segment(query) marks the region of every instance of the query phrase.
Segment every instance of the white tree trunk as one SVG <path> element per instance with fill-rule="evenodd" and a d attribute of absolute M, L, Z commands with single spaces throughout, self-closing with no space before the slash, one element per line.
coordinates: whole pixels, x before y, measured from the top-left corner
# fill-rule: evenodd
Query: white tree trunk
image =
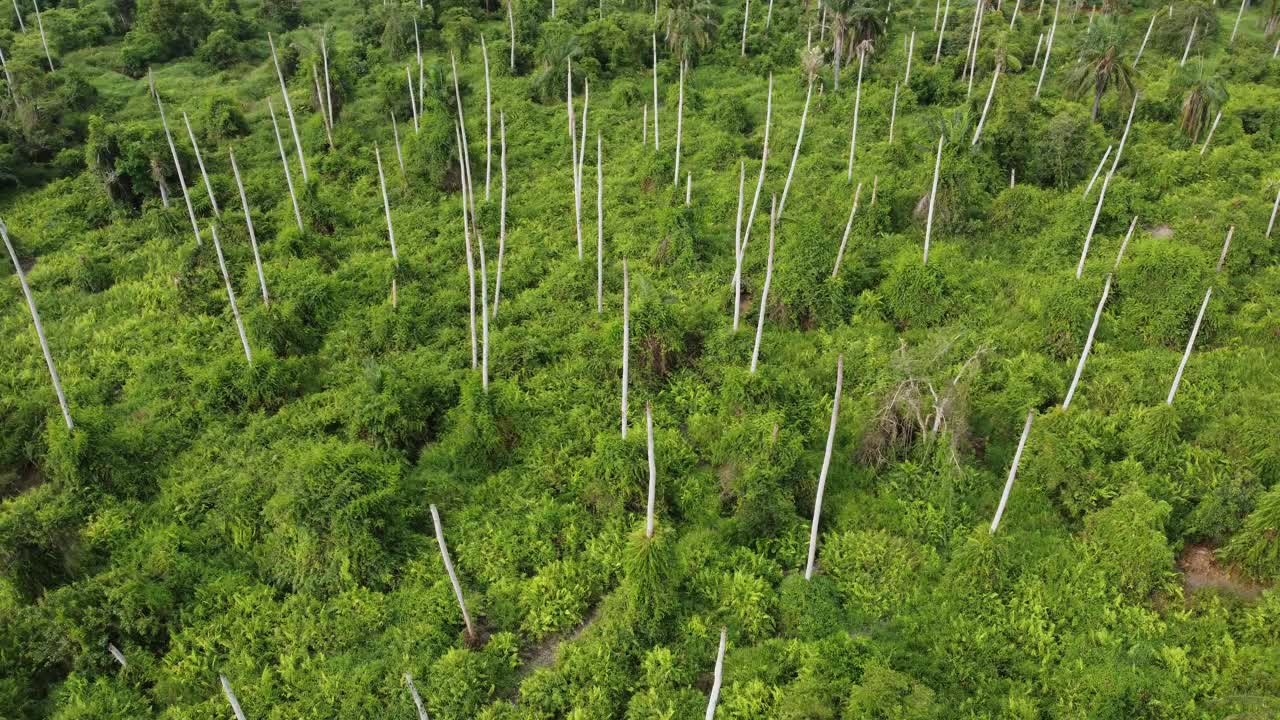
<path fill-rule="evenodd" d="M 743 23 L 741 43 L 741 57 L 746 57 L 746 45 L 749 20 L 750 0 L 745 0 L 744 18 Z"/>
<path fill-rule="evenodd" d="M 574 165 L 575 183 L 578 191 L 575 200 L 576 204 L 575 211 L 579 226 L 578 245 L 579 260 L 583 260 L 583 240 L 581 230 L 581 222 L 583 198 L 583 187 L 582 178 L 585 156 L 589 107 L 589 80 L 584 80 L 584 99 L 580 138 L 578 144 L 578 156 L 573 160 Z"/>
<path fill-rule="evenodd" d="M 799 130 L 790 166 L 779 203 L 777 213 L 780 219 L 783 212 L 793 178 L 804 136 L 808 111 L 812 94 L 813 81 L 809 81 L 808 87 Z"/>
<path fill-rule="evenodd" d="M 186 111 L 182 113 L 184 122 L 203 180 L 215 217 L 221 216 L 220 210 L 215 197 L 204 165 L 202 156 L 192 129 Z"/>
<path fill-rule="evenodd" d="M 481 38 L 482 55 L 485 74 L 486 127 L 486 157 L 485 180 L 485 201 L 489 202 L 490 198 L 492 155 L 492 116 L 491 85 L 489 63 L 487 48 L 483 34 Z"/>
<path fill-rule="evenodd" d="M 647 503 L 646 538 L 653 538 L 655 526 L 655 506 L 657 473 L 654 446 L 653 425 L 651 407 L 651 403 L 646 402 L 647 455 L 649 476 Z"/>
<path fill-rule="evenodd" d="M 272 35 L 268 32 L 269 43 L 272 51 L 273 61 L 281 88 L 285 106 L 299 159 L 304 183 L 309 182 L 309 177 L 305 157 L 297 127 L 296 122 L 288 92 L 279 63 Z"/>
<path fill-rule="evenodd" d="M 474 640 L 475 634 L 470 615 L 465 604 L 461 586 L 459 582 L 444 538 L 442 526 L 439 514 L 435 505 L 431 503 L 430 508 L 437 540 L 443 563 L 451 583 L 463 617 L 467 635 Z"/>
<path fill-rule="evenodd" d="M 17 0 L 13 0 L 14 7 L 16 16 L 20 27 L 20 32 L 25 32 L 25 24 L 22 13 L 19 7 Z"/>
<path fill-rule="evenodd" d="M 407 671 L 403 677 L 405 683 L 409 690 L 416 709 L 418 720 L 430 720 L 422 699 L 414 684 L 412 677 Z"/>
<path fill-rule="evenodd" d="M 836 434 L 843 375 L 843 354 L 839 354 L 838 359 L 835 392 L 833 399 L 832 412 L 828 435 L 816 493 L 811 529 L 805 577 L 806 581 L 812 578 L 815 564 L 822 504 Z"/>
<path fill-rule="evenodd" d="M 985 1 L 978 3 L 978 16 L 974 41 L 972 51 L 972 59 L 970 64 L 968 80 L 967 98 L 971 96 L 978 58 L 978 54 L 983 26 Z"/>
<path fill-rule="evenodd" d="M 761 164 L 750 210 L 746 218 L 741 251 L 744 252 L 749 241 L 757 211 L 764 180 L 767 163 L 770 156 L 769 147 L 769 138 L 771 123 L 773 76 L 770 72 L 766 109 L 766 123 L 763 142 Z"/>
<path fill-rule="evenodd" d="M 970 74 L 970 63 L 974 46 L 975 36 L 980 25 L 980 3 L 975 5 L 975 10 L 971 27 L 970 35 L 968 36 L 961 78 L 964 79 Z"/>
<path fill-rule="evenodd" d="M 1006 483 L 989 531 L 993 535 L 997 530 L 1015 480 L 1016 474 L 1025 445 L 1029 435 L 1034 415 L 1034 409 L 1028 411 L 1022 434 L 1014 456 Z"/>
<path fill-rule="evenodd" d="M 265 308 L 270 306 L 270 300 L 262 264 L 254 226 L 252 221 L 246 193 L 240 175 L 233 151 L 229 151 L 230 160 L 243 208 L 245 219 L 263 299 Z"/>
<path fill-rule="evenodd" d="M 770 28 L 771 24 L 771 20 L 773 4 L 773 0 L 769 0 L 766 17 L 765 33 L 767 34 Z"/>
<path fill-rule="evenodd" d="M 186 184 L 180 160 L 168 126 L 163 104 L 155 87 L 153 76 L 149 74 L 149 82 L 152 88 L 152 92 L 156 99 L 167 142 L 169 146 L 182 193 L 195 238 L 198 246 L 202 246 L 202 240 Z"/>
<path fill-rule="evenodd" d="M 505 250 L 506 223 L 507 181 L 506 148 L 505 141 L 505 113 L 500 110 L 500 179 L 501 183 L 500 194 L 499 243 L 497 266 L 495 278 L 495 290 L 493 308 L 493 319 L 497 318 Z"/>
<path fill-rule="evenodd" d="M 334 115 L 332 99 L 332 93 L 329 66 L 329 61 L 325 36 L 323 32 L 321 34 L 321 47 L 324 70 L 325 90 L 325 95 L 323 101 L 325 105 L 330 127 L 336 124 L 336 119 Z"/>
<path fill-rule="evenodd" d="M 1115 155 L 1112 162 L 1111 172 L 1115 172 L 1126 144 L 1128 135 L 1131 128 L 1133 119 L 1136 109 L 1136 104 L 1140 95 L 1135 93 L 1131 106 L 1123 133 Z"/>
<path fill-rule="evenodd" d="M 658 67 L 657 56 L 656 33 L 653 33 L 653 96 L 654 100 L 653 104 L 654 110 L 653 117 L 654 125 L 654 147 L 655 151 L 660 150 L 659 127 L 659 108 L 658 85 Z M 655 0 L 655 19 L 657 14 L 657 0 Z"/>
<path fill-rule="evenodd" d="M 459 124 L 455 122 L 455 136 L 460 167 L 461 183 L 461 194 L 464 237 L 464 244 L 469 283 L 469 321 L 472 369 L 476 369 L 479 365 L 478 354 L 478 343 L 475 313 L 476 283 L 475 265 L 469 228 L 467 176 L 468 172 L 466 154 L 463 147 L 463 142 Z"/>
<path fill-rule="evenodd" d="M 1114 145 L 1109 145 L 1099 162 L 1091 179 L 1087 185 L 1085 190 L 1082 194 L 1082 197 L 1087 197 L 1100 174 L 1102 169 L 1114 148 Z"/>
<path fill-rule="evenodd" d="M 325 95 L 319 79 L 319 70 L 317 66 L 312 64 L 313 76 L 313 80 L 317 97 L 317 103 L 321 116 L 330 150 L 334 150 L 334 144 L 331 125 L 328 115 L 325 102 Z"/>
<path fill-rule="evenodd" d="M 865 56 L 865 53 L 859 51 L 859 67 L 855 93 L 855 106 L 854 110 L 849 158 L 847 170 L 847 181 L 852 182 L 852 173 L 856 152 L 856 144 L 860 110 L 860 98 Z"/>
<path fill-rule="evenodd" d="M 121 651 L 113 644 L 109 642 L 108 647 L 108 651 L 112 656 L 120 665 L 123 669 L 128 666 L 127 660 Z"/>
<path fill-rule="evenodd" d="M 225 674 L 220 675 L 220 682 L 224 693 L 230 705 L 237 720 L 246 720 L 245 716 L 242 710 L 238 700 Z"/>
<path fill-rule="evenodd" d="M 1077 388 L 1085 366 L 1089 352 L 1092 346 L 1105 303 L 1108 297 L 1112 279 L 1112 275 L 1108 274 L 1105 281 L 1103 293 L 1095 311 L 1091 326 L 1071 383 L 1062 406 L 1063 412 L 1068 409 Z"/>
<path fill-rule="evenodd" d="M 410 102 L 415 134 L 420 131 L 420 126 L 417 102 L 410 66 L 406 65 L 406 76 L 408 91 Z"/>
<path fill-rule="evenodd" d="M 622 261 L 623 277 L 623 321 L 621 399 L 621 437 L 625 440 L 627 436 L 628 422 L 629 361 L 629 273 L 627 260 L 625 256 Z"/>
<path fill-rule="evenodd" d="M 910 40 L 903 83 L 909 86 L 911 73 L 911 69 L 914 53 L 915 38 L 916 34 L 914 30 L 913 30 L 910 36 Z"/>
<path fill-rule="evenodd" d="M 216 229 L 216 225 L 211 224 L 210 229 L 216 255 L 226 288 L 230 305 L 246 358 L 249 365 L 253 365 L 252 355 L 245 329 L 237 304 L 232 283 L 224 259 Z"/>
<path fill-rule="evenodd" d="M 1128 244 L 1131 239 L 1135 229 L 1138 217 L 1136 214 L 1133 218 L 1120 247 L 1115 261 L 1113 265 L 1113 274 L 1118 268 Z"/>
<path fill-rule="evenodd" d="M 751 375 L 755 373 L 758 365 L 758 357 L 767 305 L 768 293 L 772 278 L 776 228 L 776 222 L 778 214 L 776 196 L 771 204 L 769 248 L 767 260 L 765 280 L 761 294 L 758 321 L 752 355 L 750 370 Z"/>
<path fill-rule="evenodd" d="M 1276 199 L 1273 204 L 1273 209 L 1271 213 L 1266 232 L 1266 238 L 1270 238 L 1273 231 L 1278 210 L 1280 210 L 1280 190 L 1277 193 Z"/>
<path fill-rule="evenodd" d="M 1223 245 L 1215 270 L 1215 272 L 1221 272 L 1225 263 L 1234 232 L 1234 225 L 1230 226 Z"/>
<path fill-rule="evenodd" d="M 393 111 L 390 111 L 390 115 L 393 129 L 393 136 L 395 143 L 398 164 L 402 175 L 402 180 L 407 180 L 405 165 L 402 150 L 400 138 L 398 132 L 398 125 Z"/>
<path fill-rule="evenodd" d="M 1082 275 L 1083 270 L 1089 249 L 1105 198 L 1109 183 L 1113 176 L 1113 172 L 1108 172 L 1104 179 L 1102 188 L 1092 218 L 1089 229 L 1086 236 L 1081 256 L 1076 269 L 1076 279 L 1080 279 Z"/>
<path fill-rule="evenodd" d="M 389 205 L 389 201 L 387 193 L 384 173 L 380 157 L 380 151 L 376 143 L 375 146 L 375 156 L 379 174 L 380 186 L 384 208 L 392 257 L 398 264 L 398 255 Z"/>
<path fill-rule="evenodd" d="M 418 75 L 417 104 L 425 120 L 425 94 L 424 83 L 425 77 L 423 55 L 422 55 L 418 23 L 415 17 L 414 22 L 416 58 L 419 72 Z"/>
<path fill-rule="evenodd" d="M 49 49 L 45 32 L 43 26 L 41 13 L 38 4 L 38 0 L 33 0 L 34 7 L 40 36 L 42 44 L 51 73 L 55 70 Z"/>
<path fill-rule="evenodd" d="M 597 142 L 597 204 L 596 208 L 597 224 L 597 313 L 603 313 L 603 203 L 604 190 L 602 166 L 602 133 L 598 131 Z"/>
<path fill-rule="evenodd" d="M 900 85 L 895 82 L 895 89 L 891 109 L 891 115 L 888 138 L 888 143 L 890 146 L 893 144 L 894 132 L 896 121 L 896 108 L 898 100 Z"/>
<path fill-rule="evenodd" d="M 1009 31 L 1013 31 L 1018 15 L 1020 7 L 1020 0 L 1017 0 L 1012 14 L 1009 27 Z"/>
<path fill-rule="evenodd" d="M 1198 28 L 1198 17 L 1193 20 L 1193 26 L 1189 34 L 1187 42 L 1182 56 L 1180 62 L 1180 67 L 1184 66 L 1189 55 L 1190 50 L 1195 38 L 1196 32 Z"/>
<path fill-rule="evenodd" d="M 577 158 L 578 154 L 576 126 L 573 102 L 572 81 L 572 67 L 570 59 L 567 72 L 567 101 L 568 125 L 571 142 L 571 177 L 573 188 L 573 203 L 575 215 L 575 227 L 577 239 L 578 256 L 581 261 L 583 255 L 583 242 L 582 242 L 580 189 L 577 168 Z"/>
<path fill-rule="evenodd" d="M 927 265 L 930 246 L 933 221 L 940 170 L 941 153 L 943 148 L 944 136 L 940 136 L 935 164 L 935 168 L 929 200 L 923 255 L 923 264 Z"/>
<path fill-rule="evenodd" d="M 1001 63 L 997 63 L 993 76 L 990 88 L 984 104 L 982 113 L 972 141 L 970 146 L 976 146 L 981 134 L 994 94 L 997 82 L 1000 76 L 1002 68 Z"/>
<path fill-rule="evenodd" d="M 291 200 L 297 226 L 300 232 L 305 231 L 294 187 L 292 181 L 292 177 L 278 124 L 271 101 L 268 99 L 268 106 L 273 125 L 274 132 L 281 158 L 287 186 Z"/>
<path fill-rule="evenodd" d="M 1034 95 L 1034 99 L 1039 99 L 1041 91 L 1048 68 L 1054 40 L 1056 33 L 1056 27 L 1058 20 L 1061 0 L 1058 0 L 1055 6 L 1054 16 L 1046 44 L 1044 59 Z"/>
<path fill-rule="evenodd" d="M 1201 156 L 1203 156 L 1207 150 L 1222 116 L 1222 112 L 1220 109 L 1215 117 L 1205 141 L 1199 154 Z"/>
<path fill-rule="evenodd" d="M 934 64 L 937 64 L 940 58 L 941 50 L 946 30 L 947 19 L 949 12 L 949 6 L 950 0 L 946 0 L 943 13 L 941 25 L 941 29 L 939 33 L 936 51 L 935 50 Z"/>
<path fill-rule="evenodd" d="M 1136 69 L 1139 61 L 1144 51 L 1154 26 L 1157 15 L 1153 13 L 1150 23 L 1133 61 L 1132 67 Z"/>
<path fill-rule="evenodd" d="M 1193 327 L 1166 401 L 1166 404 L 1171 406 L 1175 397 L 1188 361 L 1191 354 L 1208 304 L 1210 300 L 1213 288 L 1211 286 L 1206 293 Z"/>
<path fill-rule="evenodd" d="M 6 80 L 6 84 L 11 96 L 11 100 L 17 105 L 17 101 L 13 78 L 7 65 L 7 61 L 2 50 L 0 50 L 0 69 L 2 69 Z M 164 207 L 168 207 L 167 200 Z"/>
<path fill-rule="evenodd" d="M 1040 52 L 1042 48 L 1045 35 L 1041 32 L 1038 39 L 1033 61 L 1032 69 L 1035 69 L 1039 64 L 1039 60 Z"/>
<path fill-rule="evenodd" d="M 852 206 L 837 253 L 831 277 L 834 279 L 838 276 L 843 257 L 851 231 L 854 218 L 858 207 L 862 184 L 860 181 L 856 188 Z"/>
<path fill-rule="evenodd" d="M 935 14 L 933 20 L 932 32 L 938 32 L 938 26 L 939 18 L 942 6 L 941 0 L 936 0 L 935 5 Z"/>
<path fill-rule="evenodd" d="M 735 333 L 738 329 L 740 312 L 741 278 L 743 234 L 743 196 L 745 177 L 745 161 L 740 161 L 740 177 L 738 187 L 738 198 L 735 229 L 735 268 L 732 280 L 733 292 L 732 328 Z M 1276 198 L 1280 203 L 1280 193 Z"/>
<path fill-rule="evenodd" d="M 55 392 L 58 398 L 61 410 L 68 429 L 74 429 L 74 425 L 60 378 L 49 347 L 46 335 L 35 304 L 34 298 L 22 267 L 8 234 L 6 224 L 0 219 L 0 234 L 13 264 L 27 303 Z"/>
<path fill-rule="evenodd" d="M 677 130 L 675 153 L 673 186 L 678 189 L 678 180 L 680 169 L 680 160 L 682 137 L 682 128 L 685 68 L 685 63 L 682 61 L 680 65 L 679 76 Z"/>
<path fill-rule="evenodd" d="M 708 707 L 705 716 L 705 720 L 713 720 L 723 680 L 723 669 L 724 659 L 727 641 L 727 629 L 722 627 L 714 674 L 713 685 L 710 694 Z"/>
<path fill-rule="evenodd" d="M 514 74 L 515 68 L 515 55 L 516 41 L 513 12 L 513 4 L 514 0 L 508 0 L 507 5 L 507 11 L 509 27 L 509 39 L 510 69 Z"/>
<path fill-rule="evenodd" d="M 648 110 L 648 105 L 646 101 L 643 107 L 642 116 L 642 147 L 647 147 Z"/>

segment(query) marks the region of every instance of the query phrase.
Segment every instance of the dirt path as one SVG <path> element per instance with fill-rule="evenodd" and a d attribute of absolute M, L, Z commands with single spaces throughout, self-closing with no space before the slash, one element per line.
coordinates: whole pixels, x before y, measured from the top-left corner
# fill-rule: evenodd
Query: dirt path
<path fill-rule="evenodd" d="M 539 669 L 550 666 L 555 662 L 561 645 L 579 639 L 601 616 L 603 602 L 596 604 L 587 617 L 578 627 L 568 634 L 563 633 L 550 636 L 522 653 L 522 663 L 517 672 L 517 683 Z"/>
<path fill-rule="evenodd" d="M 1255 600 L 1265 588 L 1229 569 L 1224 569 L 1218 565 L 1213 547 L 1201 544 L 1188 545 L 1178 560 L 1178 569 L 1182 572 L 1184 587 L 1188 595 L 1201 588 L 1210 587 L 1246 600 Z"/>

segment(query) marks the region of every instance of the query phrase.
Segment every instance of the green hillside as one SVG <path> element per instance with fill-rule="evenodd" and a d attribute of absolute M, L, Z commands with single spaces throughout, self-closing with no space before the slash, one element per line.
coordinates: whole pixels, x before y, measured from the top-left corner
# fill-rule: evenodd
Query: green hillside
<path fill-rule="evenodd" d="M 0 719 L 427 718 L 440 720 L 922 718 L 1280 718 L 1280 248 L 1280 10 L 1274 0 L 1254 4 L 965 2 L 645 2 L 238 0 L 19 0 L 0 28 L 0 212 L 7 246 L 0 261 Z"/>

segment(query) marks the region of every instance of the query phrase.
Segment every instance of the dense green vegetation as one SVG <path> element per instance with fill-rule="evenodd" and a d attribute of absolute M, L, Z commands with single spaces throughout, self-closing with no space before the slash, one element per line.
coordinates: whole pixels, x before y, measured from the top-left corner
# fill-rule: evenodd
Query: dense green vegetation
<path fill-rule="evenodd" d="M 717 718 L 1263 718 L 1280 708 L 1280 239 L 1267 228 L 1280 180 L 1280 69 L 1274 0 L 1244 10 L 1202 2 L 1062 4 L 1043 85 L 1038 91 L 1055 6 L 1006 1 L 985 5 L 973 79 L 964 74 L 975 5 L 950 1 L 943 38 L 926 2 L 751 3 L 744 54 L 738 2 L 577 2 L 480 3 L 323 0 L 62 0 L 40 5 L 44 47 L 33 8 L 0 31 L 7 76 L 0 94 L 0 210 L 40 312 L 75 425 L 67 428 L 9 254 L 0 275 L 0 718 L 230 718 L 219 677 L 225 675 L 250 719 L 417 717 L 404 673 L 410 673 L 432 719 L 702 718 L 722 625 L 730 637 Z M 509 182 L 500 310 L 490 323 L 489 387 L 472 366 L 467 262 L 450 53 L 456 55 L 491 305 L 501 212 L 498 112 L 505 114 Z M 739 161 L 750 211 L 773 75 L 769 162 L 743 268 L 742 327 L 731 328 Z M 813 94 L 777 237 L 757 372 L 749 370 L 767 258 L 770 196 L 783 194 L 811 77 Z M 813 579 L 803 576 L 840 355 L 845 369 Z M 565 97 L 570 62 L 578 130 L 587 122 L 579 260 Z M 620 436 L 623 257 L 629 266 L 630 432 Z M 469 638 L 434 536 L 429 504 L 436 505 L 477 633 Z M 658 529 L 646 538 L 646 402 L 654 409 Z M 603 147 L 603 312 L 596 312 L 596 133 Z M 147 70 L 164 104 L 202 239 L 196 244 Z M 234 150 L 252 215 L 271 304 L 265 304 L 228 152 Z M 1029 410 L 1035 419 L 998 532 L 988 531 Z M 215 223 L 254 359 L 245 360 L 211 235 Z M 268 42 L 275 42 L 308 165 L 304 181 Z M 1110 291 L 1070 409 L 1062 407 L 1105 284 Z M 1165 401 L 1208 287 L 1213 292 L 1174 403 Z M 938 136 L 944 137 L 927 265 L 921 258 Z M 298 196 L 298 228 L 266 102 L 271 99 Z M 482 37 L 493 80 L 492 170 L 488 169 Z M 374 147 L 380 149 L 399 257 L 390 254 Z M 1140 96 L 1114 177 L 1098 162 L 1122 137 L 1135 92 Z M 222 216 L 216 217 L 182 120 L 187 113 Z M 831 271 L 858 183 L 861 196 L 838 276 Z M 657 37 L 660 149 L 654 148 L 652 55 Z M 332 83 L 332 144 L 316 88 Z M 972 141 L 997 66 L 1000 73 L 979 142 Z M 424 98 L 416 131 L 405 71 Z M 858 106 L 857 155 L 847 179 L 854 106 Z M 1081 278 L 1075 268 L 1092 222 L 1097 222 Z"/>

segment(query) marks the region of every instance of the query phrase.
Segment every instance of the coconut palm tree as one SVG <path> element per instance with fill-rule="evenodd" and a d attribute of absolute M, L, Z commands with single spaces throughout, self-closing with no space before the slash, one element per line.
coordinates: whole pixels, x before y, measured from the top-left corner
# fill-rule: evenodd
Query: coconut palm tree
<path fill-rule="evenodd" d="M 1180 69 L 1173 82 L 1173 88 L 1185 92 L 1180 120 L 1180 128 L 1195 142 L 1224 103 L 1228 100 L 1229 95 L 1226 83 L 1214 65 L 1207 64 L 1201 59 Z"/>
<path fill-rule="evenodd" d="M 865 52 L 883 31 L 883 10 L 869 0 L 828 0 L 826 4 L 831 18 L 833 37 L 834 63 L 834 85 L 838 91 L 841 64 L 850 60 L 854 55 L 855 50 Z"/>
<path fill-rule="evenodd" d="M 1122 26 L 1107 16 L 1096 21 L 1085 37 L 1081 51 L 1080 58 L 1068 77 L 1068 88 L 1074 95 L 1081 96 L 1092 90 L 1094 97 L 1091 113 L 1091 121 L 1096 122 L 1103 94 L 1114 87 L 1123 97 L 1131 97 L 1135 90 L 1135 74 L 1130 63 L 1123 60 L 1120 49 L 1125 36 Z"/>
<path fill-rule="evenodd" d="M 719 9 L 709 0 L 675 0 L 667 12 L 664 28 L 666 44 L 679 61 L 683 63 L 712 44 L 720 22 Z"/>

